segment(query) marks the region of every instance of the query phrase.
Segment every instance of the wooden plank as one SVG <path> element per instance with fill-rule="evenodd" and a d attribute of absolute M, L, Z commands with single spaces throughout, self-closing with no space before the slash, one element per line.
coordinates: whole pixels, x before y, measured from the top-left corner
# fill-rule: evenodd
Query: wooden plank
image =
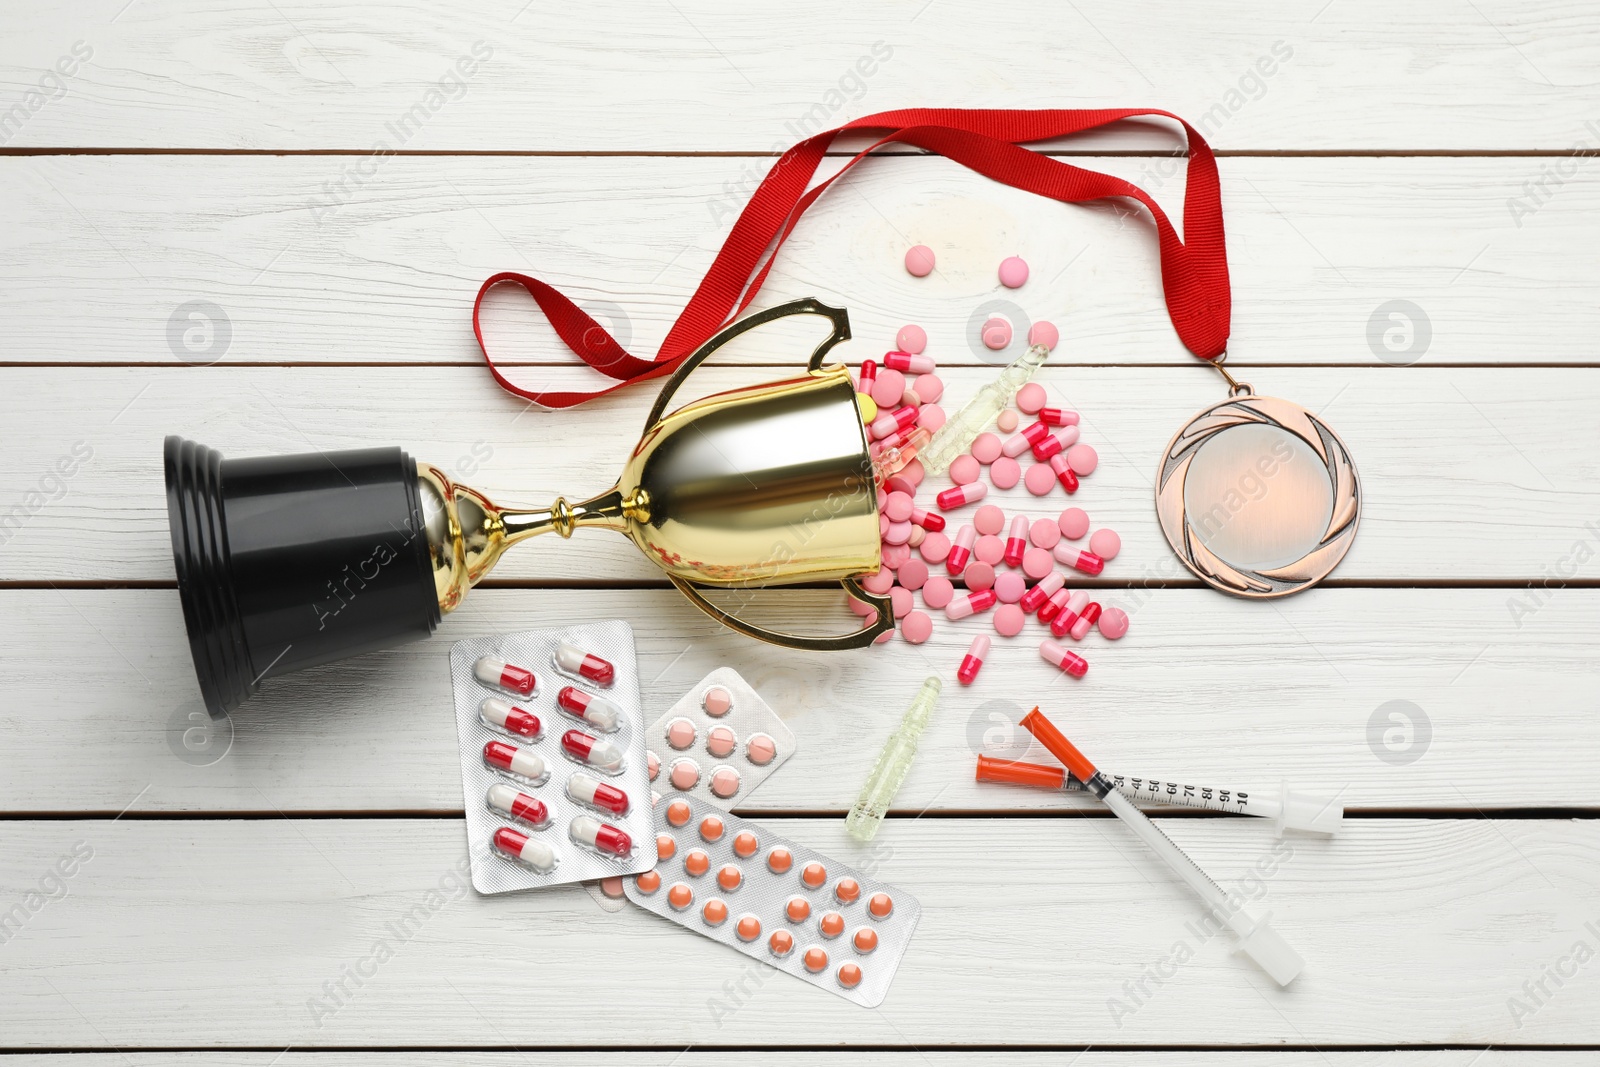
<path fill-rule="evenodd" d="M 265 820 L 234 822 L 25 822 L 0 825 L 0 901 L 22 901 L 73 848 L 93 853 L 64 880 L 66 895 L 28 915 L 2 947 L 0 1045 L 11 1048 L 490 1046 L 887 1045 L 1233 1045 L 1547 1044 L 1592 1041 L 1600 986 L 1571 953 L 1600 939 L 1592 887 L 1600 872 L 1600 823 L 1368 820 L 1331 843 L 1277 842 L 1263 828 L 1218 822 L 1166 822 L 1172 838 L 1273 923 L 1306 960 L 1305 973 L 1284 991 L 1230 952 L 1229 935 L 1198 936 L 1198 907 L 1117 824 L 1101 820 L 924 820 L 893 823 L 869 850 L 851 846 L 840 820 L 785 820 L 781 832 L 843 861 L 871 862 L 878 875 L 919 897 L 924 917 L 885 1004 L 872 1012 L 777 974 L 635 908 L 605 916 L 580 888 L 479 899 L 457 878 L 466 850 L 455 820 Z M 1573 974 L 1514 1017 L 1510 1004 L 1553 965 Z M 595 1020 L 625 979 L 633 998 Z"/>
<path fill-rule="evenodd" d="M 182 433 L 234 456 L 402 444 L 414 457 L 437 464 L 504 503 L 548 504 L 556 495 L 597 492 L 614 481 L 655 393 L 647 386 L 565 414 L 530 411 L 478 368 L 164 368 L 0 369 L 6 425 L 14 444 L 0 479 L 6 522 L 0 580 L 171 581 L 172 573 L 159 444 L 164 433 Z M 1492 579 L 1513 582 L 1591 580 L 1600 500 L 1595 474 L 1600 376 L 1589 370 L 1272 368 L 1250 372 L 1260 392 L 1290 397 L 1325 415 L 1345 439 L 1360 471 L 1364 497 L 1361 533 L 1334 577 L 1342 581 Z M 1124 552 L 1103 577 L 1118 584 L 1184 580 L 1154 520 L 1151 492 L 1156 460 L 1174 432 L 1202 407 L 1223 399 L 1222 381 L 1205 369 L 1085 368 L 1050 365 L 1040 375 L 1061 402 L 1082 412 L 1084 437 L 1104 456 L 1099 469 L 1070 501 L 1124 536 Z M 588 531 L 570 541 L 519 547 L 495 571 L 496 579 L 658 579 L 658 574 L 628 541 L 605 532 Z M 708 368 L 690 380 L 686 398 L 776 376 L 763 370 Z M 1035 516 L 1054 515 L 1069 502 L 1061 491 L 1036 499 L 1019 487 L 992 499 Z M 953 369 L 945 373 L 952 409 L 993 375 L 990 369 Z M 529 368 L 544 383 L 589 381 L 593 372 Z M 64 457 L 71 477 L 55 474 Z"/>
<path fill-rule="evenodd" d="M 1518 628 L 1507 621 L 1504 590 L 1318 590 L 1277 606 L 1245 603 L 1200 590 L 1157 590 L 1135 603 L 1131 633 L 1116 646 L 1092 637 L 1081 648 L 1093 666 L 1081 683 L 1065 680 L 1036 656 L 1037 631 L 995 646 L 975 686 L 959 687 L 951 676 L 980 622 L 937 625 L 930 643 L 833 654 L 780 651 L 719 628 L 671 591 L 481 590 L 427 642 L 273 680 L 224 727 L 207 734 L 176 595 L 167 590 L 0 592 L 1 745 L 8 773 L 0 776 L 0 812 L 460 812 L 463 802 L 446 665 L 450 644 L 466 637 L 625 616 L 635 624 L 645 705 L 654 718 L 716 666 L 739 669 L 782 715 L 800 740 L 796 756 L 739 807 L 749 812 L 844 811 L 852 803 L 886 735 L 927 673 L 939 673 L 948 684 L 896 806 L 899 813 L 1094 809 L 1084 799 L 973 782 L 976 754 L 1051 760 L 1010 725 L 1038 702 L 1111 771 L 1273 793 L 1282 783 L 1362 809 L 1437 809 L 1462 812 L 1521 806 L 1599 807 L 1600 661 L 1600 590 L 1561 590 Z M 842 616 L 836 595 L 791 590 L 761 622 L 814 629 Z"/>
<path fill-rule="evenodd" d="M 1485 0 L 1466 10 L 1435 2 L 1399 10 L 1372 0 L 1268 10 L 1236 0 L 1180 11 L 1151 0 L 1113 6 L 1028 3 L 985 12 L 981 35 L 962 6 L 908 1 L 843 12 L 815 1 L 757 13 L 695 2 L 642 10 L 616 0 L 563 11 L 507 7 L 470 13 L 438 0 L 328 6 L 308 2 L 212 5 L 198 14 L 172 0 L 145 0 L 91 16 L 44 8 L 16 13 L 0 57 L 13 103 L 38 86 L 50 96 L 12 121 L 8 145 L 296 149 L 400 147 L 410 150 L 769 151 L 857 115 L 898 107 L 1125 107 L 1153 100 L 1209 129 L 1219 146 L 1234 149 L 1567 149 L 1595 117 L 1582 92 L 1596 62 L 1600 15 L 1572 0 Z M 77 43 L 91 55 L 58 84 L 43 78 Z"/>
<path fill-rule="evenodd" d="M 398 1063 L 452 1067 L 736 1067 L 751 1063 L 790 1067 L 820 1064 L 830 1067 L 960 1067 L 1031 1067 L 1062 1062 L 1060 1051 L 942 1051 L 937 1049 L 852 1051 L 719 1051 L 700 1049 L 615 1052 L 545 1052 L 527 1047 L 518 1051 L 429 1051 L 410 1058 L 396 1052 L 242 1052 L 15 1054 L 7 1062 L 22 1067 L 273 1067 L 275 1055 L 298 1067 L 393 1067 Z M 1320 1063 L 1340 1067 L 1462 1067 L 1466 1055 L 1481 1054 L 1472 1067 L 1572 1067 L 1589 1062 L 1593 1054 L 1581 1051 L 1397 1049 L 1381 1051 L 1250 1051 L 1248 1062 L 1255 1067 L 1314 1067 Z M 1169 1050 L 1157 1051 L 1088 1049 L 1070 1059 L 1071 1067 L 1221 1067 L 1239 1062 L 1238 1051 Z"/>
<path fill-rule="evenodd" d="M 334 190 L 352 157 L 0 157 L 0 308 L 8 323 L 7 362 L 476 362 L 469 308 L 481 280 L 505 268 L 533 273 L 559 286 L 613 328 L 632 351 L 652 356 L 707 268 L 751 189 L 738 185 L 750 159 L 392 158 L 357 188 Z M 1600 311 L 1571 297 L 1568 280 L 1600 273 L 1600 163 L 1519 158 L 1233 158 L 1222 164 L 1235 304 L 1232 358 L 1249 363 L 1595 362 Z M 1016 319 L 1053 318 L 1063 329 L 1062 359 L 1077 363 L 1193 363 L 1165 316 L 1152 231 L 1123 207 L 1071 208 L 989 182 L 942 160 L 905 158 L 870 162 L 818 205 L 783 251 L 762 295 L 764 304 L 813 295 L 850 308 L 857 334 L 850 358 L 877 357 L 906 320 L 925 324 L 941 363 L 987 365 L 971 316 L 991 300 Z M 575 362 L 519 289 L 491 298 L 490 336 L 500 359 Z M 1078 162 L 1138 181 L 1181 217 L 1181 160 L 1098 157 Z M 915 281 L 900 266 L 905 247 L 921 240 L 939 250 L 938 273 Z M 995 265 L 1015 252 L 1032 264 L 1033 281 L 1014 293 L 997 287 Z M 1559 165 L 1561 184 L 1531 197 L 1523 185 Z M 215 306 L 216 328 L 182 310 L 197 300 Z"/>

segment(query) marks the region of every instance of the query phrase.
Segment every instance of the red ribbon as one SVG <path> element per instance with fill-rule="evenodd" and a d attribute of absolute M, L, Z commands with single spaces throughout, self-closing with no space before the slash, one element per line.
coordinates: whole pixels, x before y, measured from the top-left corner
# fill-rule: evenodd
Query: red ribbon
<path fill-rule="evenodd" d="M 506 390 L 548 408 L 568 408 L 632 383 L 668 374 L 687 356 L 746 309 L 761 289 L 778 251 L 803 214 L 832 183 L 882 145 L 899 142 L 942 155 L 1000 182 L 1070 204 L 1127 196 L 1150 211 L 1157 229 L 1164 294 L 1174 327 L 1183 343 L 1198 357 L 1211 360 L 1224 353 L 1230 330 L 1231 300 L 1216 161 L 1207 143 L 1192 126 L 1168 112 L 1154 109 L 1028 110 L 905 109 L 866 116 L 799 142 L 779 157 L 741 214 L 706 275 L 651 361 L 627 353 L 596 321 L 552 286 L 523 274 L 504 271 L 484 281 L 473 306 L 473 327 L 491 373 Z M 1180 238 L 1160 206 L 1141 188 L 1125 180 L 1048 157 L 1019 145 L 1071 135 L 1139 116 L 1162 116 L 1179 122 L 1188 138 L 1189 163 L 1184 205 L 1185 239 Z M 588 365 L 616 380 L 618 384 L 590 392 L 528 391 L 505 378 L 484 345 L 480 314 L 486 292 L 501 282 L 516 282 L 531 294 L 564 343 Z M 831 178 L 807 189 L 829 146 L 840 133 L 860 131 L 881 134 Z"/>

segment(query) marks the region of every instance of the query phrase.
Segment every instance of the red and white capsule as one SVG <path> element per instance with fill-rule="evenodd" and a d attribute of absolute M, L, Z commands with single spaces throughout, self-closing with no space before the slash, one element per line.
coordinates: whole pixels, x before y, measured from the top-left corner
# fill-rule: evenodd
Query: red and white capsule
<path fill-rule="evenodd" d="M 987 490 L 986 482 L 976 481 L 965 485 L 955 486 L 939 493 L 935 498 L 936 504 L 941 511 L 950 511 L 985 498 Z"/>
<path fill-rule="evenodd" d="M 559 707 L 568 713 L 593 725 L 604 732 L 614 732 L 620 727 L 621 709 L 612 701 L 571 686 L 567 686 L 558 691 L 556 701 Z"/>
<path fill-rule="evenodd" d="M 858 377 L 857 388 L 858 393 L 867 394 L 871 393 L 876 381 L 877 365 L 875 361 L 869 360 L 863 360 Z"/>
<path fill-rule="evenodd" d="M 1004 442 L 1002 446 L 1003 455 L 1014 458 L 1033 447 L 1045 437 L 1049 435 L 1050 427 L 1042 422 L 1034 422 Z"/>
<path fill-rule="evenodd" d="M 536 798 L 504 783 L 496 783 L 487 790 L 486 801 L 489 808 L 538 828 L 546 827 L 550 818 L 547 806 Z"/>
<path fill-rule="evenodd" d="M 945 561 L 947 573 L 953 576 L 960 574 L 965 568 L 970 559 L 972 549 L 976 542 L 977 535 L 973 524 L 965 524 L 958 530 Z"/>
<path fill-rule="evenodd" d="M 1081 641 L 1100 617 L 1103 609 L 1099 603 L 1092 602 L 1084 607 L 1077 620 L 1070 629 L 1069 634 L 1075 641 Z"/>
<path fill-rule="evenodd" d="M 908 429 L 917 422 L 919 413 L 917 407 L 906 405 L 880 415 L 871 423 L 869 428 L 873 438 L 882 439 Z"/>
<path fill-rule="evenodd" d="M 1040 646 L 1040 654 L 1043 659 L 1071 677 L 1082 678 L 1088 669 L 1088 664 L 1083 658 L 1064 648 L 1053 640 L 1044 640 Z"/>
<path fill-rule="evenodd" d="M 1105 564 L 1105 560 L 1092 552 L 1077 549 L 1064 541 L 1058 544 L 1053 551 L 1053 557 L 1059 562 L 1083 573 L 1093 576 L 1102 574 Z"/>
<path fill-rule="evenodd" d="M 998 600 L 998 594 L 991 588 L 953 598 L 944 610 L 948 620 L 956 621 L 987 610 L 993 607 Z"/>
<path fill-rule="evenodd" d="M 909 521 L 929 532 L 939 532 L 945 529 L 946 521 L 943 516 L 914 507 L 910 514 Z"/>
<path fill-rule="evenodd" d="M 1051 621 L 1051 631 L 1054 636 L 1059 637 L 1067 635 L 1073 626 L 1080 621 L 1081 613 L 1089 602 L 1089 595 L 1086 591 L 1080 590 L 1072 593 L 1065 606 Z"/>
<path fill-rule="evenodd" d="M 933 358 L 923 354 L 914 354 L 896 350 L 884 353 L 883 362 L 885 366 L 903 373 L 916 374 L 932 373 L 936 368 Z"/>
<path fill-rule="evenodd" d="M 542 726 L 538 717 L 528 710 L 497 697 L 487 697 L 480 703 L 480 715 L 486 723 L 523 737 L 536 738 L 542 733 Z"/>
<path fill-rule="evenodd" d="M 584 678 L 601 687 L 608 687 L 613 684 L 615 676 L 615 667 L 608 661 L 564 640 L 558 644 L 555 654 L 556 663 L 561 670 Z"/>
<path fill-rule="evenodd" d="M 1053 434 L 1046 433 L 1037 443 L 1032 446 L 1032 455 L 1036 461 L 1044 462 L 1061 453 L 1064 447 L 1062 439 Z"/>
<path fill-rule="evenodd" d="M 484 685 L 502 689 L 525 697 L 533 695 L 536 689 L 536 678 L 533 672 L 525 668 L 497 658 L 484 656 L 476 661 L 473 668 L 474 676 Z"/>
<path fill-rule="evenodd" d="M 1003 560 L 1009 567 L 1020 567 L 1028 545 L 1028 534 L 1030 523 L 1026 516 L 1019 515 L 1014 518 L 1004 547 Z"/>
<path fill-rule="evenodd" d="M 484 761 L 488 766 L 511 773 L 532 781 L 542 781 L 546 776 L 547 770 L 543 759 L 537 754 L 500 741 L 491 741 L 486 743 L 483 752 Z"/>
<path fill-rule="evenodd" d="M 1069 589 L 1059 588 L 1038 609 L 1037 617 L 1040 623 L 1049 623 L 1058 616 L 1066 606 L 1072 593 Z"/>
<path fill-rule="evenodd" d="M 1068 494 L 1072 494 L 1076 492 L 1080 484 L 1078 476 L 1069 465 L 1064 455 L 1059 455 L 1050 456 L 1048 462 L 1059 483 Z"/>
<path fill-rule="evenodd" d="M 572 775 L 567 782 L 566 791 L 570 798 L 580 804 L 620 816 L 627 813 L 630 805 L 627 794 L 614 786 L 599 781 L 585 774 L 578 773 Z"/>
<path fill-rule="evenodd" d="M 569 836 L 578 844 L 596 851 L 624 858 L 632 851 L 631 837 L 624 831 L 586 815 L 581 815 L 574 818 L 569 825 Z"/>
<path fill-rule="evenodd" d="M 528 866 L 541 873 L 547 873 L 555 868 L 557 859 L 554 849 L 543 841 L 508 827 L 500 827 L 493 835 L 493 844 L 496 849 L 512 859 Z"/>
<path fill-rule="evenodd" d="M 961 685 L 971 685 L 977 676 L 991 647 L 991 640 L 988 636 L 980 634 L 974 638 L 958 669 L 957 676 Z"/>
<path fill-rule="evenodd" d="M 1040 609 L 1065 583 L 1065 577 L 1059 572 L 1052 572 L 1043 578 L 1023 595 L 1019 603 L 1025 613 L 1032 613 Z"/>
<path fill-rule="evenodd" d="M 608 773 L 617 773 L 621 768 L 625 756 L 621 747 L 607 740 L 595 737 L 578 730 L 568 730 L 562 735 L 561 742 L 563 749 L 576 760 Z"/>
<path fill-rule="evenodd" d="M 1075 411 L 1058 408 L 1046 407 L 1040 409 L 1037 415 L 1039 421 L 1051 427 L 1059 427 L 1076 426 L 1079 422 L 1079 414 Z"/>

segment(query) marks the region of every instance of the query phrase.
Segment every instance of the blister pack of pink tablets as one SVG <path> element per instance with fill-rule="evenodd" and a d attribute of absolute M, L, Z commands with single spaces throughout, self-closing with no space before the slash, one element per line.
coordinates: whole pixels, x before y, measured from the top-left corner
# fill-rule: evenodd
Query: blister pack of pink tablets
<path fill-rule="evenodd" d="M 656 858 L 637 666 L 631 626 L 621 620 L 566 628 L 466 639 L 452 646 L 451 666 L 473 884 L 479 893 L 493 894 L 638 873 L 654 866 Z"/>
<path fill-rule="evenodd" d="M 737 671 L 725 667 L 714 670 L 693 687 L 645 732 L 651 782 L 658 794 L 670 798 L 688 795 L 726 809 L 757 787 L 796 751 L 795 735 Z"/>
<path fill-rule="evenodd" d="M 664 797 L 655 805 L 658 863 L 655 869 L 625 880 L 624 891 L 631 902 L 717 942 L 867 1008 L 883 1002 L 920 917 L 920 904 L 910 894 L 783 837 L 767 827 L 732 815 L 697 797 Z"/>

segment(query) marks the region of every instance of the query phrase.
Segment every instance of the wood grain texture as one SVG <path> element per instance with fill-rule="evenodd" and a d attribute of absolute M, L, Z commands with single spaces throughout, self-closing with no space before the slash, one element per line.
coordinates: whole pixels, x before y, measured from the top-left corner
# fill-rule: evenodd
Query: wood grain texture
<path fill-rule="evenodd" d="M 743 158 L 396 158 L 372 167 L 353 157 L 0 157 L 0 311 L 9 323 L 6 362 L 468 362 L 480 359 L 470 328 L 471 301 L 483 279 L 506 268 L 531 273 L 568 292 L 641 356 L 653 356 L 768 164 Z M 1600 163 L 1591 158 L 1236 158 L 1222 162 L 1234 296 L 1232 359 L 1247 363 L 1595 363 L 1600 311 L 1570 285 L 1600 271 Z M 1153 227 L 1126 206 L 1069 207 L 990 182 L 941 159 L 901 158 L 867 162 L 817 204 L 785 248 L 760 298 L 761 307 L 808 295 L 850 308 L 857 338 L 850 358 L 878 357 L 905 321 L 925 324 L 941 364 L 983 365 L 980 308 L 992 302 L 1017 321 L 1052 318 L 1066 338 L 1057 358 L 1077 363 L 1194 363 L 1173 332 L 1162 300 Z M 510 287 L 490 300 L 490 339 L 499 359 L 576 362 L 521 291 Z M 1160 157 L 1074 160 L 1137 181 L 1181 218 L 1183 160 Z M 902 270 L 904 249 L 920 241 L 937 249 L 938 273 L 918 281 Z M 1031 282 L 1013 293 L 997 286 L 996 264 L 1013 253 L 1032 264 Z M 213 303 L 227 317 L 226 338 L 177 310 L 195 300 Z M 1561 182 L 1531 196 L 1523 187 L 1549 173 Z M 1407 321 L 1389 319 L 1392 301 L 1408 301 Z"/>
<path fill-rule="evenodd" d="M 236 456 L 400 445 L 505 503 L 547 504 L 560 492 L 576 500 L 612 484 L 655 395 L 642 387 L 565 414 L 534 410 L 503 392 L 482 368 L 202 368 L 86 368 L 71 374 L 46 368 L 0 368 L 0 403 L 13 445 L 0 481 L 7 537 L 0 549 L 0 580 L 173 580 L 159 445 L 164 434 L 181 433 Z M 1555 369 L 1269 368 L 1250 372 L 1260 393 L 1290 397 L 1327 418 L 1356 458 L 1364 495 L 1361 534 L 1333 578 L 1344 581 L 1593 581 L 1600 514 L 1600 374 Z M 1204 368 L 1080 368 L 1050 364 L 1040 374 L 1057 399 L 1083 413 L 1083 433 L 1104 459 L 1071 502 L 1123 535 L 1124 553 L 1103 575 L 1106 582 L 1143 584 L 1185 579 L 1154 519 L 1151 487 L 1157 458 L 1177 429 L 1201 408 L 1224 398 L 1221 380 Z M 587 531 L 568 542 L 532 543 L 508 554 L 494 578 L 581 581 L 606 579 L 657 580 L 659 575 L 628 541 L 606 532 Z M 706 368 L 688 380 L 686 398 L 778 376 L 762 369 Z M 1059 489 L 1040 499 L 1018 487 L 993 499 L 1035 516 L 1056 515 L 1070 501 Z M 994 373 L 973 368 L 945 372 L 952 409 Z M 538 382 L 578 384 L 598 376 L 585 369 L 525 368 Z M 68 479 L 53 474 L 75 447 L 92 451 Z M 789 343 L 787 352 L 808 352 L 811 344 Z"/>
<path fill-rule="evenodd" d="M 460 812 L 463 802 L 447 661 L 454 640 L 622 616 L 635 624 L 646 708 L 652 720 L 715 667 L 731 666 L 743 673 L 799 737 L 798 754 L 738 807 L 749 812 L 846 811 L 891 728 L 926 675 L 939 673 L 948 683 L 895 808 L 899 813 L 1097 809 L 1085 799 L 973 782 L 975 756 L 982 752 L 1054 762 L 1011 725 L 1037 702 L 1110 771 L 1274 793 L 1282 782 L 1363 809 L 1441 809 L 1475 816 L 1481 809 L 1530 806 L 1600 807 L 1600 783 L 1592 771 L 1600 752 L 1599 590 L 1562 590 L 1519 629 L 1505 621 L 1504 590 L 1319 590 L 1269 608 L 1198 590 L 1158 590 L 1135 602 L 1131 633 L 1116 646 L 1094 636 L 1081 646 L 1092 667 L 1083 681 L 1068 681 L 1038 658 L 1035 625 L 1015 641 L 998 640 L 976 685 L 961 688 L 951 676 L 981 623 L 937 623 L 931 642 L 835 654 L 779 652 L 716 626 L 671 590 L 480 590 L 426 642 L 274 680 L 220 732 L 207 736 L 176 594 L 168 590 L 0 592 L 0 746 L 10 772 L 0 776 L 0 812 Z M 844 619 L 838 595 L 793 590 L 760 622 L 817 629 Z"/>
<path fill-rule="evenodd" d="M 1100 820 L 923 820 L 892 823 L 868 850 L 850 845 L 840 820 L 785 820 L 778 831 L 845 862 L 861 862 L 920 900 L 924 915 L 884 1006 L 867 1012 L 633 908 L 605 915 L 581 888 L 475 898 L 454 873 L 466 857 L 461 825 L 454 820 L 266 820 L 235 822 L 79 822 L 0 824 L 0 901 L 20 900 L 72 848 L 93 851 L 66 882 L 66 897 L 40 907 L 2 946 L 0 1046 L 161 1047 L 648 1045 L 1003 1045 L 1166 1044 L 1337 1045 L 1549 1043 L 1589 1041 L 1598 1000 L 1593 976 L 1583 967 L 1533 1011 L 1514 1020 L 1507 1002 L 1582 939 L 1593 949 L 1600 923 L 1591 887 L 1600 875 L 1600 826 L 1593 822 L 1368 821 L 1330 843 L 1276 843 L 1264 829 L 1235 823 L 1167 822 L 1167 830 L 1227 887 L 1249 897 L 1308 962 L 1300 979 L 1281 992 L 1218 937 L 1196 937 L 1194 902 L 1117 824 Z M 1140 977 L 1160 963 L 1166 977 L 1132 1004 Z M 625 1010 L 596 1011 L 623 986 L 636 995 Z M 313 1001 L 344 980 L 346 992 L 319 1014 Z M 385 938 L 393 958 L 372 959 Z"/>
<path fill-rule="evenodd" d="M 964 5 L 907 0 L 845 10 L 815 2 L 741 11 L 703 2 L 646 8 L 614 1 L 567 9 L 507 3 L 468 12 L 441 0 L 321 5 L 304 0 L 263 5 L 233 0 L 197 10 L 172 0 L 143 0 L 135 5 L 105 4 L 93 12 L 41 7 L 14 14 L 1 56 L 9 96 L 19 98 L 79 40 L 93 51 L 60 91 L 10 132 L 10 145 L 282 149 L 396 147 L 427 150 L 707 151 L 767 152 L 857 115 L 899 107 L 1122 107 L 1153 101 L 1206 127 L 1220 147 L 1235 149 L 1568 149 L 1596 116 L 1583 90 L 1593 89 L 1600 15 L 1574 0 L 1484 0 L 1467 7 L 1435 2 L 1400 9 L 1371 0 L 1261 7 L 1236 0 L 1190 8 L 1155 3 L 1055 5 L 1041 1 L 983 10 L 981 34 Z M 456 82 L 440 84 L 476 46 L 479 64 Z M 1171 139 L 1122 137 L 1107 144 L 1168 147 Z"/>
<path fill-rule="evenodd" d="M 679 1049 L 614 1052 L 546 1052 L 526 1047 L 516 1051 L 306 1052 L 19 1053 L 7 1058 L 16 1067 L 272 1067 L 279 1062 L 287 1067 L 618 1067 L 742 1067 L 751 1063 L 784 1067 L 965 1067 L 1031 1067 L 1061 1064 L 1062 1051 L 944 1051 L 937 1049 L 902 1051 L 811 1050 L 807 1051 Z M 1591 1060 L 1590 1052 L 1474 1049 L 1347 1051 L 1332 1049 L 1312 1051 L 1250 1050 L 1248 1061 L 1254 1067 L 1451 1067 L 1576 1067 Z M 1155 1052 L 1091 1049 L 1067 1053 L 1071 1067 L 1230 1067 L 1241 1059 L 1238 1051 L 1170 1050 Z"/>

